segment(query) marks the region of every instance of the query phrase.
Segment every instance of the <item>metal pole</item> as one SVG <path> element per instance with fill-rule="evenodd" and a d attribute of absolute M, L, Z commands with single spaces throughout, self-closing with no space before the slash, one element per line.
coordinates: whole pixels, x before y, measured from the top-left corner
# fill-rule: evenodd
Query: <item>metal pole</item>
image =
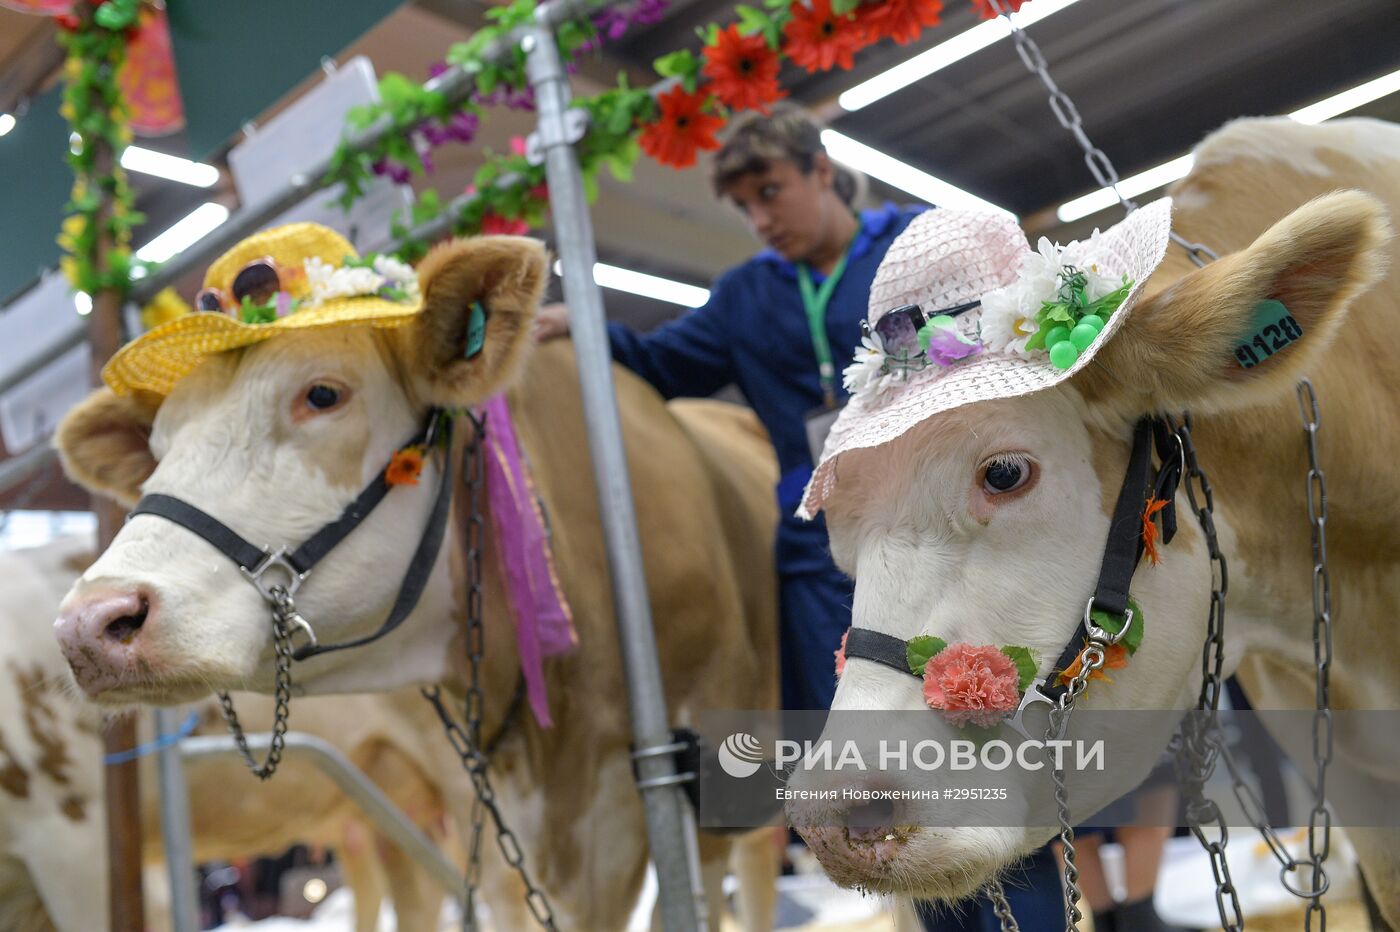
<path fill-rule="evenodd" d="M 179 732 L 180 718 L 174 709 L 156 708 L 153 714 L 158 751 L 157 757 L 161 826 L 165 860 L 169 874 L 171 921 L 172 932 L 199 932 L 200 927 L 187 788 L 178 743 L 166 743 Z"/>
<path fill-rule="evenodd" d="M 451 862 L 394 804 L 388 797 L 337 749 L 318 737 L 290 731 L 286 736 L 284 758 L 304 758 L 332 780 L 340 790 L 368 816 L 382 834 L 425 869 L 445 891 L 461 902 L 463 879 Z M 179 743 L 177 753 L 188 760 L 221 755 L 235 757 L 240 753 L 230 737 L 194 736 Z M 248 746 L 255 753 L 264 753 L 269 746 L 270 735 L 264 733 L 247 735 Z"/>
<path fill-rule="evenodd" d="M 705 929 L 704 898 L 695 881 L 699 856 L 687 846 L 687 820 L 694 819 L 677 778 L 671 735 L 659 665 L 615 391 L 601 294 L 593 278 L 596 249 L 579 166 L 572 145 L 567 116 L 571 90 L 547 19 L 549 4 L 538 9 L 537 26 L 522 37 L 529 79 L 535 91 L 539 137 L 544 155 L 555 233 L 563 268 L 564 288 L 580 380 L 582 400 L 617 615 L 620 643 L 628 684 L 638 780 L 646 812 L 651 855 L 657 869 L 662 919 L 667 932 Z"/>

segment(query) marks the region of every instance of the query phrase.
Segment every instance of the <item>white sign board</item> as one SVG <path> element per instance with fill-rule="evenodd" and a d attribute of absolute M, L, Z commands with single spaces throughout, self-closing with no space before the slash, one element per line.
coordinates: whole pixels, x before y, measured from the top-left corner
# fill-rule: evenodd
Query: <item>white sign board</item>
<path fill-rule="evenodd" d="M 86 331 L 86 320 L 77 314 L 71 287 L 65 276 L 51 271 L 35 286 L 0 311 L 0 380 L 9 377 L 31 360 L 72 339 L 73 335 Z"/>
<path fill-rule="evenodd" d="M 83 342 L 0 397 L 0 433 L 10 454 L 19 453 L 45 440 L 68 410 L 81 401 L 90 391 L 88 380 L 91 357 L 89 343 Z"/>

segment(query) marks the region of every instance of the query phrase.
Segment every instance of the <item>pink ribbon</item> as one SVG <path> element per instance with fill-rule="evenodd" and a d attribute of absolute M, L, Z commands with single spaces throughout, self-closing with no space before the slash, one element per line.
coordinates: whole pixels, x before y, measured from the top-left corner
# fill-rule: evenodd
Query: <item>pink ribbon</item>
<path fill-rule="evenodd" d="M 557 576 L 539 504 L 519 446 L 506 397 L 502 393 L 480 407 L 487 426 L 485 448 L 488 503 L 497 554 L 505 576 L 507 594 L 515 622 L 519 657 L 529 703 L 537 721 L 543 728 L 551 726 L 543 667 L 544 658 L 567 652 L 578 645 L 572 615 Z"/>

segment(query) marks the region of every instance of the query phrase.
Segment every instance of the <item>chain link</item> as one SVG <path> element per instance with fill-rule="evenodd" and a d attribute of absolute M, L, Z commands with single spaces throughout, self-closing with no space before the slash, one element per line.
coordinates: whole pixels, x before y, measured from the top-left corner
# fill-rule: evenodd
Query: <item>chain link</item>
<path fill-rule="evenodd" d="M 994 913 L 998 920 L 1000 932 L 1020 932 L 1018 923 L 1015 919 L 1005 895 L 1003 886 L 999 877 L 995 877 L 986 884 L 985 892 L 992 904 Z"/>
<path fill-rule="evenodd" d="M 1057 121 L 1074 139 L 1082 152 L 1086 167 L 1099 186 L 1112 192 L 1126 213 L 1136 210 L 1139 205 L 1123 195 L 1119 187 L 1121 178 L 1112 161 L 1104 151 L 1093 142 L 1084 127 L 1082 116 L 1071 98 L 1058 85 L 1049 72 L 1047 62 L 1039 46 L 1013 18 L 1008 4 L 1001 0 L 988 0 L 989 6 L 1008 23 L 1017 53 L 1027 70 L 1035 76 L 1047 91 L 1050 108 Z M 1184 249 L 1193 263 L 1200 268 L 1219 257 L 1203 244 L 1189 241 L 1173 230 L 1170 238 Z"/>
<path fill-rule="evenodd" d="M 519 841 L 504 821 L 487 771 L 489 760 L 481 742 L 484 696 L 480 672 L 484 650 L 483 584 L 482 563 L 484 528 L 483 490 L 484 486 L 484 420 L 473 419 L 473 435 L 467 446 L 463 469 L 470 510 L 467 526 L 467 607 L 466 650 L 469 667 L 464 707 L 465 728 L 454 719 L 437 686 L 421 690 L 438 715 L 448 739 L 472 781 L 476 796 L 473 806 L 470 849 L 463 903 L 463 929 L 476 930 L 475 893 L 481 878 L 480 860 L 485 816 L 489 814 L 495 829 L 498 847 L 507 864 L 517 873 L 527 890 L 526 905 L 539 925 L 546 930 L 556 930 L 554 913 L 543 891 L 532 882 Z"/>
<path fill-rule="evenodd" d="M 282 756 L 288 724 L 292 682 L 291 669 L 293 651 L 289 621 L 296 613 L 296 608 L 287 590 L 281 586 L 275 586 L 270 590 L 273 597 L 273 637 L 275 657 L 275 681 L 274 686 L 275 708 L 269 748 L 265 759 L 260 765 L 251 754 L 243 727 L 239 719 L 231 697 L 226 691 L 217 693 L 223 715 L 240 755 L 252 773 L 265 782 L 276 772 Z"/>

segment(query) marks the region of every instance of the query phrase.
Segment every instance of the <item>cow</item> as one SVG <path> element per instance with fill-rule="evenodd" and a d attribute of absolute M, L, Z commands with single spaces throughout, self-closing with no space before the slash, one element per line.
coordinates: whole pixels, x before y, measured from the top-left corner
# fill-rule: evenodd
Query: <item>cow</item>
<path fill-rule="evenodd" d="M 57 603 L 94 556 L 91 539 L 70 536 L 38 548 L 0 553 L 0 573 L 7 601 L 0 609 L 0 850 L 0 929 L 16 932 L 100 930 L 107 924 L 107 875 L 100 711 L 72 693 L 65 661 L 50 631 Z M 445 895 L 416 863 L 368 828 L 351 803 L 325 776 L 305 761 L 288 759 L 289 778 L 283 786 L 246 786 L 241 794 L 229 792 L 240 778 L 241 763 L 229 756 L 202 758 L 185 764 L 194 852 L 197 862 L 276 853 L 296 843 L 319 844 L 335 850 L 345 882 L 355 894 L 358 932 L 374 931 L 386 886 L 402 928 L 433 928 Z M 400 714 L 416 715 L 422 699 L 401 694 L 310 700 L 298 708 L 298 729 L 332 743 L 374 780 L 423 831 L 440 835 L 444 793 L 432 777 L 434 748 Z M 157 865 L 163 857 L 154 756 L 142 759 L 142 827 L 152 894 L 165 885 Z M 215 702 L 198 708 L 196 735 L 222 732 L 222 720 Z M 152 928 L 166 928 L 167 914 L 155 895 L 147 912 Z M 270 711 L 270 699 L 239 695 L 251 715 Z"/>
<path fill-rule="evenodd" d="M 1185 250 L 1172 245 L 1122 329 L 1085 368 L 1050 389 L 963 406 L 929 417 L 893 441 L 841 454 L 824 511 L 837 564 L 857 579 L 852 624 L 904 640 L 927 634 L 974 645 L 1027 645 L 1038 662 L 1034 682 L 1045 679 L 1087 610 L 1128 458 L 1133 426 L 1143 415 L 1192 413 L 1199 460 L 1213 486 L 1214 519 L 1230 573 L 1224 673 L 1238 672 L 1256 708 L 1314 708 L 1313 565 L 1308 508 L 1308 462 L 1294 383 L 1311 378 L 1321 404 L 1320 463 L 1327 480 L 1331 591 L 1337 615 L 1330 699 L 1335 709 L 1400 709 L 1400 636 L 1388 621 L 1400 599 L 1400 535 L 1394 513 L 1400 497 L 1400 431 L 1395 428 L 1400 369 L 1390 336 L 1400 328 L 1400 253 L 1385 214 L 1400 211 L 1400 127 L 1361 118 L 1308 127 L 1286 119 L 1246 119 L 1225 126 L 1196 148 L 1193 171 L 1173 187 L 1173 230 L 1220 253 L 1221 259 L 1196 269 Z M 1175 496 L 1180 528 L 1158 565 L 1140 564 L 1131 584 L 1147 625 L 1140 652 L 1082 696 L 1078 709 L 1188 709 L 1197 699 L 1212 577 L 1204 535 L 1183 489 Z M 875 831 L 814 832 L 818 858 L 837 882 L 946 900 L 973 896 L 1005 866 L 1047 841 L 1053 828 L 903 827 L 899 802 Z M 832 709 L 927 710 L 918 680 L 867 658 L 847 658 Z M 1366 878 L 1392 926 L 1400 924 L 1400 841 L 1393 830 L 1351 830 Z M 1302 327 L 1302 337 L 1264 363 L 1244 369 L 1233 353 L 1258 301 L 1279 298 Z M 1337 756 L 1374 777 L 1379 798 L 1396 798 L 1394 763 L 1372 741 L 1338 733 Z M 1140 764 L 1104 774 L 1093 799 L 1077 796 L 1074 816 L 1081 819 L 1137 784 L 1153 761 L 1148 753 Z M 1014 494 L 990 488 L 978 469 L 1006 450 L 1020 458 Z M 826 816 L 841 824 L 843 808 L 835 803 Z M 1311 775 L 1310 749 L 1299 764 Z"/>
<path fill-rule="evenodd" d="M 533 347 L 529 329 L 549 273 L 540 243 L 519 237 L 480 237 L 439 244 L 417 268 L 423 307 L 402 327 L 308 327 L 207 358 L 161 399 L 100 389 L 67 416 L 56 438 L 68 473 L 83 484 L 129 505 L 142 494 L 170 494 L 210 513 L 248 541 L 297 543 L 334 520 L 435 408 L 462 411 L 504 392 L 552 541 L 558 580 L 572 610 L 578 647 L 545 663 L 550 729 L 528 713 L 508 714 L 521 672 L 499 556 L 484 547 L 483 736 L 499 736 L 489 771 L 534 880 L 546 891 L 562 929 L 621 928 L 640 888 L 648 858 L 643 813 L 633 776 L 623 668 L 573 357 L 567 344 Z M 766 439 L 749 412 L 711 401 L 669 407 L 642 381 L 618 369 L 614 374 L 667 703 L 677 725 L 710 708 L 773 708 L 776 703 L 776 593 L 771 548 L 777 517 L 771 492 L 777 473 Z M 185 702 L 228 687 L 272 692 L 275 666 L 269 607 L 226 557 L 195 535 L 156 516 L 136 515 L 80 579 L 63 603 L 57 630 L 79 687 L 101 705 Z M 469 679 L 464 634 L 468 605 L 466 551 L 470 493 L 453 474 L 455 518 L 414 609 L 391 635 L 357 649 L 325 654 L 295 664 L 295 688 L 303 694 L 384 691 L 414 684 L 441 684 L 460 697 Z M 321 562 L 297 594 L 296 606 L 323 644 L 369 635 L 385 618 L 429 518 L 441 469 L 431 457 L 418 484 L 398 486 Z M 741 840 L 703 835 L 700 863 L 713 907 L 731 847 L 743 856 L 742 876 L 767 878 L 750 923 L 762 928 L 771 912 L 775 847 L 762 831 Z M 457 462 L 476 429 L 468 417 L 456 417 Z M 461 818 L 472 806 L 467 797 L 452 806 Z"/>

